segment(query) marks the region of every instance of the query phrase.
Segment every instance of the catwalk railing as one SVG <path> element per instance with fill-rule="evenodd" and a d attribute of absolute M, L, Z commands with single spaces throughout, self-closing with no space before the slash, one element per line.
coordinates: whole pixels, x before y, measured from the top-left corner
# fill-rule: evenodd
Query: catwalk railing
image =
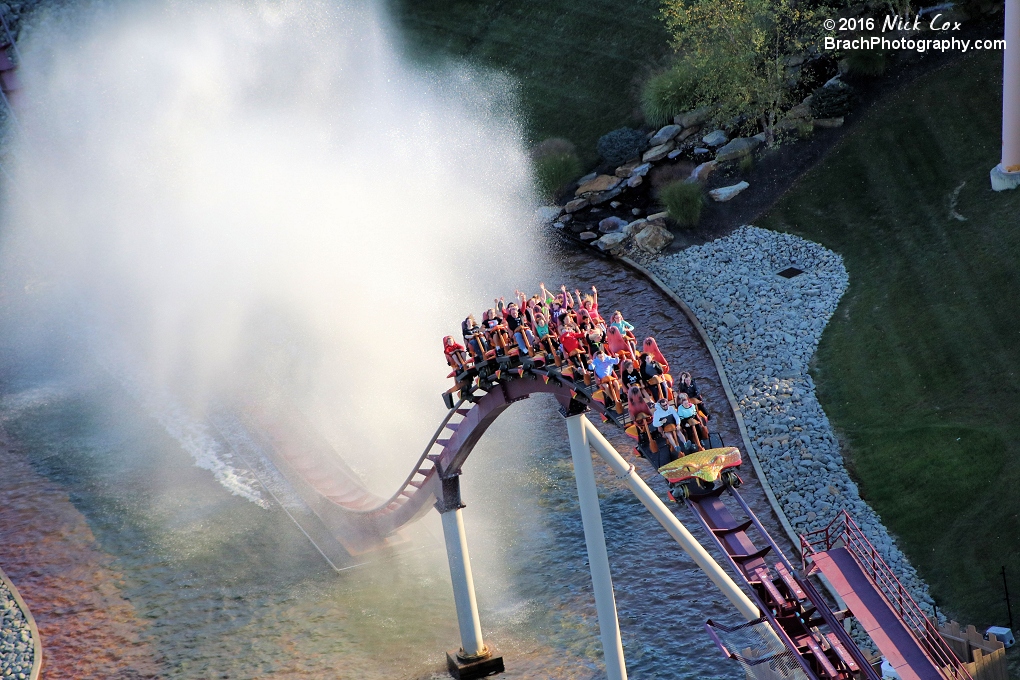
<path fill-rule="evenodd" d="M 923 650 L 947 678 L 954 680 L 973 680 L 967 670 L 938 631 L 936 624 L 928 617 L 909 593 L 878 551 L 846 510 L 842 510 L 826 527 L 801 536 L 802 564 L 806 572 L 811 555 L 843 546 L 854 558 L 917 640 Z"/>

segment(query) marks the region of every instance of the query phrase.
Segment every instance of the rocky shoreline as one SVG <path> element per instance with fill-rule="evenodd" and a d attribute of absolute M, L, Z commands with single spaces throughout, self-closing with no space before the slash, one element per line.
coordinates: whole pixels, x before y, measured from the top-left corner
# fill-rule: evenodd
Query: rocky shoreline
<path fill-rule="evenodd" d="M 19 604 L 13 592 L 4 580 L 0 578 L 0 678 L 16 680 L 29 680 L 32 676 L 32 671 L 35 660 L 35 641 L 30 620 Z"/>
<path fill-rule="evenodd" d="M 842 509 L 850 513 L 923 609 L 934 610 L 928 588 L 869 505 L 861 499 L 857 487 L 846 470 L 837 438 L 817 399 L 808 365 L 817 348 L 821 334 L 850 282 L 841 257 L 818 244 L 791 235 L 745 226 L 724 238 L 652 260 L 644 265 L 689 304 L 717 348 L 762 466 L 784 512 L 798 534 L 825 527 Z"/>

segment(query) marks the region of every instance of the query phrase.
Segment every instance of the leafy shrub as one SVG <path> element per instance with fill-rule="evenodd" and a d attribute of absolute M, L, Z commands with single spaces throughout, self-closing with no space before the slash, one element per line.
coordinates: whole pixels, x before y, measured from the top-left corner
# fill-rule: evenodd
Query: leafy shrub
<path fill-rule="evenodd" d="M 659 199 L 665 207 L 670 216 L 680 227 L 694 227 L 699 220 L 703 204 L 703 199 L 701 187 L 698 183 L 688 183 L 681 180 L 664 186 L 659 192 Z"/>
<path fill-rule="evenodd" d="M 645 134 L 630 128 L 624 127 L 603 135 L 597 142 L 597 150 L 600 156 L 608 163 L 614 165 L 621 164 L 640 155 L 647 146 L 647 140 Z"/>
<path fill-rule="evenodd" d="M 814 91 L 810 105 L 811 113 L 814 118 L 834 118 L 846 115 L 850 110 L 854 102 L 854 92 L 847 84 L 834 87 L 821 87 Z"/>
<path fill-rule="evenodd" d="M 535 173 L 539 190 L 545 198 L 553 199 L 559 195 L 565 187 L 582 174 L 583 169 L 580 161 L 575 153 L 559 153 L 557 154 L 547 155 L 535 161 Z"/>
<path fill-rule="evenodd" d="M 667 70 L 653 76 L 645 83 L 641 95 L 641 105 L 645 118 L 650 125 L 659 126 L 670 124 L 676 115 L 697 107 L 699 91 L 698 92 L 699 79 L 695 69 L 684 61 Z"/>
<path fill-rule="evenodd" d="M 880 50 L 856 50 L 848 53 L 846 59 L 846 66 L 849 73 L 855 75 L 872 77 L 881 75 L 886 70 L 886 56 L 884 52 Z"/>

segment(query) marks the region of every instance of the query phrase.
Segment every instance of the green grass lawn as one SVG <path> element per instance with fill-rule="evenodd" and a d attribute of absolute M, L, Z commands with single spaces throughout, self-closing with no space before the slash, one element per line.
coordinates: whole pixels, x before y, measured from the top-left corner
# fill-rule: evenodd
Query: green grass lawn
<path fill-rule="evenodd" d="M 844 256 L 851 286 L 823 337 L 814 370 L 823 407 L 848 445 L 849 463 L 864 496 L 880 514 L 929 584 L 939 605 L 965 623 L 1006 625 L 1000 568 L 1005 565 L 1020 610 L 1020 216 L 1020 191 L 997 193 L 990 190 L 989 171 L 1000 155 L 1002 53 L 977 53 L 925 77 L 875 107 L 820 166 L 811 171 L 757 224 L 814 239 Z M 962 183 L 956 209 L 966 222 L 950 217 L 951 196 Z"/>
<path fill-rule="evenodd" d="M 671 54 L 666 31 L 658 16 L 659 0 L 632 0 L 624 3 L 611 0 L 548 0 L 541 2 L 494 0 L 390 0 L 389 7 L 413 57 L 426 61 L 452 57 L 510 73 L 520 84 L 522 112 L 532 143 L 553 136 L 564 137 L 574 142 L 583 161 L 590 163 L 596 159 L 595 143 L 600 136 L 623 125 L 639 126 L 638 92 L 645 77 Z"/>

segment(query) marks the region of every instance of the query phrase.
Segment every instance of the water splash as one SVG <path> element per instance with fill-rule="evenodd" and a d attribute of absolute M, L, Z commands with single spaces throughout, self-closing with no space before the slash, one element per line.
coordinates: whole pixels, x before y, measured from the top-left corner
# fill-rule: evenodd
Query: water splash
<path fill-rule="evenodd" d="M 455 331 L 464 312 L 488 306 L 492 291 L 510 292 L 533 272 L 541 258 L 532 227 L 533 190 L 510 80 L 456 66 L 428 72 L 410 67 L 402 58 L 385 19 L 372 3 L 278 2 L 79 6 L 38 16 L 22 44 L 26 140 L 19 152 L 3 244 L 5 327 L 25 344 L 86 333 L 70 319 L 83 318 L 129 345 L 156 386 L 193 407 L 258 379 L 282 388 L 375 490 L 386 495 L 414 459 L 444 408 L 437 394 L 446 387 L 438 338 Z M 202 443 L 197 461 L 215 471 L 222 454 Z M 179 428 L 181 421 L 166 401 L 167 429 Z M 181 441 L 202 441 L 186 426 Z M 221 480 L 229 488 L 238 481 L 226 473 Z"/>

